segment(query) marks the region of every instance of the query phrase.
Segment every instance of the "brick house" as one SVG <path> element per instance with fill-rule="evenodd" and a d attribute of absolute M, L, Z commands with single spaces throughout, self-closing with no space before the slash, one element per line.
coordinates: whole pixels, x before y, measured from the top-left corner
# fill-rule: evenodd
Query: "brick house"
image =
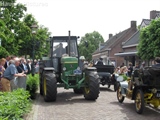
<path fill-rule="evenodd" d="M 124 61 L 124 58 L 123 57 L 115 56 L 115 53 L 123 52 L 122 46 L 122 42 L 123 43 L 129 39 L 137 30 L 137 28 L 136 21 L 131 21 L 131 23 L 130 28 L 127 29 L 113 36 L 112 34 L 109 34 L 109 39 L 96 50 L 92 55 L 92 59 L 95 60 L 99 58 L 100 56 L 104 56 L 104 55 L 108 57 L 109 57 L 109 58 L 116 66 L 120 66 Z"/>
<path fill-rule="evenodd" d="M 137 48 L 140 38 L 140 32 L 138 29 L 125 43 L 124 42 L 122 46 L 123 52 L 119 52 L 115 53 L 115 56 L 123 57 L 125 62 L 124 62 L 127 66 L 130 61 L 133 65 L 133 66 L 137 63 L 141 64 L 142 62 L 142 60 L 136 55 L 137 53 Z M 140 25 L 140 29 L 141 29 L 149 25 L 152 19 L 155 19 L 160 18 L 160 11 L 157 11 L 153 10 L 155 11 L 150 11 L 150 19 L 142 19 L 142 21 Z M 147 61 L 145 61 L 146 63 L 146 65 L 150 65 L 151 63 Z"/>

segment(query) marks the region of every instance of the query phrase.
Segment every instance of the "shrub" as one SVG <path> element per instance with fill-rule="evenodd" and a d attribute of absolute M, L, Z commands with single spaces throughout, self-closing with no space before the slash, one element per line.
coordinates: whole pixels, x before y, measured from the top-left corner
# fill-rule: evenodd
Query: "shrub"
<path fill-rule="evenodd" d="M 0 92 L 0 120 L 21 120 L 24 114 L 28 113 L 29 112 L 31 107 L 31 103 L 29 97 L 30 97 L 29 92 L 24 90 L 25 89 L 18 89 L 11 92 Z"/>
<path fill-rule="evenodd" d="M 36 95 L 36 92 L 38 88 L 39 82 L 39 75 L 37 74 L 36 73 L 33 77 L 31 74 L 27 76 L 27 85 L 26 90 L 29 91 L 30 95 L 31 95 L 31 99 L 35 99 Z"/>

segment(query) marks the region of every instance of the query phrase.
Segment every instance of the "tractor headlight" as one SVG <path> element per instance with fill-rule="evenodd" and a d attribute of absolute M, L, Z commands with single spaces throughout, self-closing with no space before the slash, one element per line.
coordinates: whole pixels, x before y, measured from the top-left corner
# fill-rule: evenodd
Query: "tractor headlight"
<path fill-rule="evenodd" d="M 66 67 L 63 67 L 63 71 L 66 71 Z"/>
<path fill-rule="evenodd" d="M 157 89 L 155 88 L 153 88 L 152 91 L 152 93 L 157 93 Z"/>
<path fill-rule="evenodd" d="M 80 70 L 80 67 L 77 67 L 77 70 Z"/>

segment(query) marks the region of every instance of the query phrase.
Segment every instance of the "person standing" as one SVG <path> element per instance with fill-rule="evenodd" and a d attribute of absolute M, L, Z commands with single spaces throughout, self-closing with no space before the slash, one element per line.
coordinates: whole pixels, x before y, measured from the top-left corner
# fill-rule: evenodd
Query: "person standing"
<path fill-rule="evenodd" d="M 120 68 L 124 67 L 125 65 L 123 62 L 120 66 Z"/>
<path fill-rule="evenodd" d="M 84 56 L 80 56 L 79 61 L 80 59 L 79 63 L 80 69 L 83 70 L 85 58 Z"/>
<path fill-rule="evenodd" d="M 19 66 L 21 67 L 25 74 L 27 74 L 28 70 L 27 71 L 26 60 L 23 58 L 21 58 L 21 61 Z"/>
<path fill-rule="evenodd" d="M 136 63 L 136 67 L 135 65 L 134 70 L 140 69 L 140 67 L 138 63 Z"/>
<path fill-rule="evenodd" d="M 156 64 L 152 65 L 152 67 L 155 67 L 160 68 L 160 57 L 156 57 L 155 60 Z"/>
<path fill-rule="evenodd" d="M 31 72 L 31 60 L 29 59 L 28 58 L 27 63 L 26 65 L 28 70 L 27 74 L 30 74 Z"/>
<path fill-rule="evenodd" d="M 4 66 L 6 61 L 7 60 L 3 58 L 1 59 L 0 60 L 0 91 L 2 91 L 2 88 L 1 79 L 5 70 Z"/>
<path fill-rule="evenodd" d="M 145 66 L 145 62 L 142 62 L 141 67 L 140 65 L 140 69 L 142 69 L 143 70 Z"/>
<path fill-rule="evenodd" d="M 6 59 L 6 61 L 4 66 L 5 70 L 9 65 L 9 62 L 11 58 L 9 57 L 11 56 L 7 56 Z"/>
<path fill-rule="evenodd" d="M 104 59 L 100 57 L 99 60 L 94 64 L 99 65 L 104 65 L 103 60 Z"/>
<path fill-rule="evenodd" d="M 5 71 L 1 80 L 2 86 L 2 91 L 5 92 L 10 92 L 11 90 L 11 82 L 10 84 L 11 80 L 12 80 L 16 77 L 18 77 L 27 76 L 23 73 L 18 73 L 17 68 L 16 70 L 16 66 L 19 66 L 20 62 L 20 59 L 16 57 L 15 59 L 14 57 L 14 60 Z"/>
<path fill-rule="evenodd" d="M 129 63 L 128 72 L 128 77 L 131 77 L 133 69 L 132 63 Z"/>

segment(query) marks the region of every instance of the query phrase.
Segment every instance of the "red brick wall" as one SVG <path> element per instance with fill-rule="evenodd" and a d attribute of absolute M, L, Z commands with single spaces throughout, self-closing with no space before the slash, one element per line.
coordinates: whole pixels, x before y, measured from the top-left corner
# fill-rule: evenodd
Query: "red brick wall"
<path fill-rule="evenodd" d="M 136 31 L 136 29 L 134 29 L 130 28 L 124 36 L 119 39 L 119 40 L 114 43 L 115 44 L 111 46 L 111 49 L 110 54 L 109 54 L 112 59 L 110 59 L 116 61 L 116 65 L 119 66 L 124 62 L 125 62 L 124 57 L 115 56 L 114 54 L 116 53 L 123 52 L 122 46 L 122 42 L 124 42 L 130 38 Z"/>

